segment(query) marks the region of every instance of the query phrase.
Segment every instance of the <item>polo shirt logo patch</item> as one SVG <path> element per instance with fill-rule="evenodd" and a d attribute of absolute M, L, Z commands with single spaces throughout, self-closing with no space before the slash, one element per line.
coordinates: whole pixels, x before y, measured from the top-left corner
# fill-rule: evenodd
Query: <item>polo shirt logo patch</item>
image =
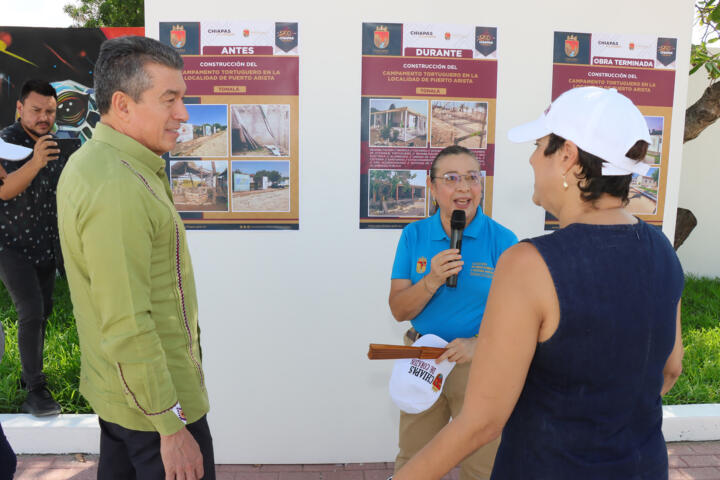
<path fill-rule="evenodd" d="M 416 272 L 420 274 L 423 274 L 426 270 L 427 263 L 427 259 L 425 257 L 421 257 L 417 260 L 416 267 Z"/>
<path fill-rule="evenodd" d="M 482 277 L 487 278 L 492 278 L 494 273 L 494 268 L 486 263 L 484 262 L 472 262 L 470 269 L 470 275 Z"/>

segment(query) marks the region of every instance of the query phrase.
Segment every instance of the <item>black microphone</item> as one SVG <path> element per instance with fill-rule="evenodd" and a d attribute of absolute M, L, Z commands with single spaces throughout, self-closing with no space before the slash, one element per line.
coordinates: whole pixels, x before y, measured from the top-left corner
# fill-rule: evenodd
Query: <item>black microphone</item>
<path fill-rule="evenodd" d="M 450 222 L 451 231 L 450 240 L 450 248 L 460 250 L 462 243 L 462 235 L 466 222 L 466 215 L 464 210 L 453 210 Z M 454 289 L 457 285 L 457 274 L 454 274 L 446 279 L 446 286 Z"/>

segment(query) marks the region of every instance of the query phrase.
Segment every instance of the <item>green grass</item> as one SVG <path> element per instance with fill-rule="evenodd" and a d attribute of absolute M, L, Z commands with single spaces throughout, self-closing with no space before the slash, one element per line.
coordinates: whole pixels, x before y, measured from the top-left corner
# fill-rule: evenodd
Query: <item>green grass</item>
<path fill-rule="evenodd" d="M 85 398 L 79 394 L 80 354 L 77 335 L 67 281 L 63 278 L 57 278 L 55 287 L 53 312 L 48 320 L 44 353 L 44 371 L 48 380 L 49 388 L 61 406 L 63 413 L 93 413 Z M 0 367 L 0 413 L 16 413 L 21 411 L 21 405 L 25 397 L 25 391 L 20 388 L 20 362 L 17 344 L 17 316 L 12 302 L 4 286 L 0 282 L 0 320 L 4 326 L 6 337 L 6 352 Z"/>
<path fill-rule="evenodd" d="M 720 403 L 720 278 L 711 279 L 688 276 L 683 297 L 683 339 L 685 347 L 684 368 L 682 375 L 674 387 L 664 398 L 664 404 Z M 75 327 L 68 287 L 65 279 L 57 278 L 54 298 L 55 308 L 48 322 L 45 346 L 45 370 L 51 390 L 65 413 L 92 413 L 91 409 L 84 398 L 78 392 L 80 361 L 77 332 Z M 20 365 L 17 344 L 17 319 L 13 305 L 4 287 L 0 282 L 0 319 L 4 325 L 6 336 L 6 354 L 0 366 L 0 413 L 18 413 L 26 393 L 19 387 Z"/>
<path fill-rule="evenodd" d="M 664 404 L 720 403 L 720 278 L 711 279 L 687 276 L 682 305 L 682 326 L 685 355 L 683 361 L 683 373 L 673 388 L 663 399 Z"/>

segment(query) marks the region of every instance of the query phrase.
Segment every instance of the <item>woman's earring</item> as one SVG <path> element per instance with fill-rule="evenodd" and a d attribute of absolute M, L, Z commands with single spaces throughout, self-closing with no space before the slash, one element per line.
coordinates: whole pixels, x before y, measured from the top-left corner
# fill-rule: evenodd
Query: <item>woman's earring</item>
<path fill-rule="evenodd" d="M 566 180 L 566 175 L 567 174 L 563 175 L 563 186 L 565 190 L 567 190 L 569 186 Z"/>

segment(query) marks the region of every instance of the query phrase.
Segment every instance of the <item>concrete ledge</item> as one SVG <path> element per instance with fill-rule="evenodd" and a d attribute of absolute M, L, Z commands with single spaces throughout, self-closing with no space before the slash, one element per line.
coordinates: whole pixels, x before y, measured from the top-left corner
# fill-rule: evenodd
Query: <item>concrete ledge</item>
<path fill-rule="evenodd" d="M 0 422 L 7 438 L 16 453 L 23 454 L 99 453 L 100 430 L 96 414 L 64 414 L 44 418 L 40 418 L 27 414 L 0 414 Z"/>
<path fill-rule="evenodd" d="M 675 405 L 663 407 L 663 432 L 666 441 L 699 441 L 720 440 L 720 404 L 695 404 L 691 405 Z"/>
<path fill-rule="evenodd" d="M 14 450 L 20 454 L 30 454 L 99 453 L 99 445 L 100 431 L 96 415 L 85 414 L 81 415 L 67 414 L 45 418 L 38 418 L 28 414 L 0 414 L 0 422 Z M 697 404 L 693 405 L 663 406 L 663 433 L 667 442 L 686 441 L 701 441 L 720 440 L 720 404 Z"/>

